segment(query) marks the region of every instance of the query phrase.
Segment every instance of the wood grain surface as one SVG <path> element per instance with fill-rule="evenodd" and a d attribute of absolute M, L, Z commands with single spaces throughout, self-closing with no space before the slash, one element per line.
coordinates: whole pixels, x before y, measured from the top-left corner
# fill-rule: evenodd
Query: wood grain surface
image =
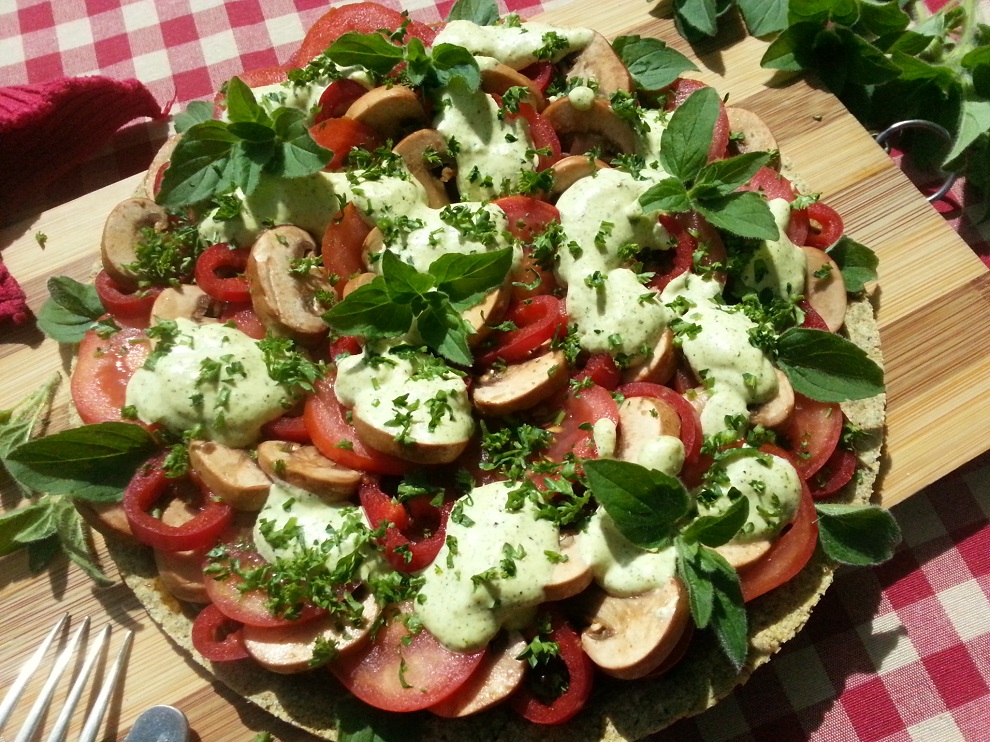
<path fill-rule="evenodd" d="M 596 27 L 611 38 L 621 32 L 657 36 L 699 60 L 699 77 L 715 86 L 732 103 L 756 111 L 769 123 L 783 150 L 809 187 L 840 212 L 851 237 L 873 248 L 880 257 L 878 309 L 888 390 L 887 438 L 880 489 L 883 503 L 891 506 L 990 447 L 990 341 L 983 329 L 990 323 L 990 274 L 835 98 L 807 81 L 782 78 L 759 67 L 763 43 L 731 33 L 711 48 L 692 50 L 677 36 L 670 21 L 649 16 L 651 6 L 639 0 L 604 3 L 582 0 L 544 14 L 543 18 L 564 24 Z M 196 739 L 212 742 L 250 742 L 255 731 L 269 730 L 282 740 L 308 739 L 217 685 L 168 641 L 122 584 L 99 590 L 77 569 L 63 565 L 42 575 L 32 576 L 23 553 L 0 559 L 0 689 L 7 688 L 25 658 L 62 611 L 71 611 L 74 623 L 86 614 L 94 618 L 94 630 L 113 623 L 111 647 L 115 652 L 127 627 L 137 632 L 126 679 L 108 718 L 105 739 L 121 738 L 141 709 L 162 701 L 178 705 L 188 714 Z M 96 260 L 103 221 L 110 208 L 133 191 L 136 176 L 0 232 L 4 261 L 22 283 L 35 313 L 47 297 L 46 279 L 53 274 L 86 280 Z M 72 355 L 30 327 L 5 331 L 0 348 L 0 409 L 10 408 L 52 374 L 65 375 Z M 53 431 L 67 425 L 67 383 L 61 385 L 48 426 Z M 2 480 L 2 506 L 8 510 L 18 499 L 9 481 Z M 9 728 L 14 729 L 29 705 L 22 701 Z M 33 237 L 40 231 L 49 237 L 44 248 Z"/>

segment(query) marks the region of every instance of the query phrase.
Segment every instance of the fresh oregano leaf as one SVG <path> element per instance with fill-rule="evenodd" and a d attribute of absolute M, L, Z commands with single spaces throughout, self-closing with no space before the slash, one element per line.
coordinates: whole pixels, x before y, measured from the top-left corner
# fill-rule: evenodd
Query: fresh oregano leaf
<path fill-rule="evenodd" d="M 422 721 L 419 716 L 411 714 L 389 714 L 365 704 L 352 696 L 337 699 L 335 709 L 337 720 L 337 735 L 339 742 L 405 742 L 419 738 Z"/>
<path fill-rule="evenodd" d="M 689 501 L 687 493 L 680 481 L 662 472 L 633 463 L 609 459 L 599 459 L 584 462 L 588 485 L 594 496 L 605 509 L 623 535 L 635 545 L 648 549 L 666 547 L 676 534 L 678 523 L 688 513 Z"/>
<path fill-rule="evenodd" d="M 476 58 L 465 48 L 457 45 L 442 43 L 434 46 L 431 51 L 432 65 L 433 69 L 431 83 L 438 87 L 447 85 L 458 77 L 471 92 L 479 89 L 481 82 L 481 72 Z"/>
<path fill-rule="evenodd" d="M 749 515 L 749 499 L 745 497 L 739 497 L 723 512 L 717 515 L 700 516 L 683 529 L 681 533 L 683 538 L 695 541 L 713 548 L 720 546 L 732 539 L 746 523 Z"/>
<path fill-rule="evenodd" d="M 795 391 L 815 400 L 826 402 L 839 402 L 873 397 L 884 391 L 883 373 L 879 366 L 866 355 L 865 351 L 843 337 L 826 331 L 801 328 L 790 328 L 781 335 L 777 344 L 777 361 L 780 368 L 787 376 Z"/>
<path fill-rule="evenodd" d="M 887 510 L 874 506 L 817 503 L 815 508 L 818 514 L 819 540 L 825 553 L 838 563 L 855 566 L 874 566 L 890 559 L 901 539 L 901 532 L 894 518 Z"/>
<path fill-rule="evenodd" d="M 441 256 L 431 264 L 429 270 L 436 282 L 436 288 L 447 296 L 453 307 L 460 312 L 476 305 L 490 291 L 502 284 L 512 265 L 512 248 L 504 248 L 500 250 L 472 255 L 448 253 Z"/>
<path fill-rule="evenodd" d="M 193 101 L 189 103 L 184 111 L 176 114 L 173 118 L 173 123 L 177 133 L 183 133 L 196 124 L 202 123 L 213 118 L 213 104 L 206 101 Z"/>
<path fill-rule="evenodd" d="M 663 180 L 652 186 L 640 196 L 639 201 L 644 212 L 663 211 L 669 213 L 678 213 L 690 210 L 692 206 L 692 202 L 684 185 L 676 178 L 671 177 Z"/>
<path fill-rule="evenodd" d="M 352 292 L 323 315 L 324 321 L 341 334 L 377 338 L 395 337 L 408 331 L 413 321 L 413 314 L 409 305 L 395 302 L 390 296 L 383 278 L 379 277 Z"/>
<path fill-rule="evenodd" d="M 457 0 L 451 8 L 446 19 L 447 21 L 460 20 L 470 21 L 480 26 L 493 25 L 499 18 L 499 8 L 495 0 Z"/>
<path fill-rule="evenodd" d="M 746 238 L 766 240 L 773 240 L 779 238 L 779 230 L 765 199 L 757 192 L 745 191 L 695 202 L 695 209 L 715 226 Z"/>
<path fill-rule="evenodd" d="M 788 0 L 737 0 L 737 4 L 743 16 L 744 21 L 751 36 L 762 37 L 779 32 L 788 26 Z"/>
<path fill-rule="evenodd" d="M 417 330 L 428 347 L 443 357 L 457 364 L 467 366 L 474 361 L 466 339 L 474 331 L 456 310 L 455 311 L 441 294 L 433 293 L 427 297 L 428 301 L 427 306 L 417 318 Z"/>
<path fill-rule="evenodd" d="M 763 152 L 752 152 L 721 160 L 717 160 L 704 166 L 695 181 L 694 194 L 696 198 L 700 198 L 699 189 L 703 187 L 711 189 L 713 196 L 725 196 L 734 192 L 741 186 L 749 182 L 759 169 L 768 164 L 773 156 L 769 153 Z"/>
<path fill-rule="evenodd" d="M 674 82 L 683 72 L 697 69 L 693 62 L 661 40 L 653 38 L 643 38 L 638 35 L 628 35 L 616 38 L 612 45 L 638 87 L 649 91 L 658 90 Z"/>
<path fill-rule="evenodd" d="M 95 556 L 90 547 L 82 518 L 70 499 L 65 497 L 56 499 L 54 507 L 54 521 L 60 549 L 69 559 L 83 570 L 98 586 L 109 586 L 113 583 L 95 561 Z"/>
<path fill-rule="evenodd" d="M 671 114 L 668 124 L 661 137 L 661 161 L 666 171 L 686 184 L 693 181 L 706 164 L 716 122 L 719 115 L 720 103 L 717 92 L 713 88 L 705 87 L 694 92 L 679 106 Z"/>
<path fill-rule="evenodd" d="M 142 426 L 120 422 L 107 422 L 70 429 L 42 438 L 33 439 L 13 449 L 7 457 L 8 471 L 20 484 L 35 492 L 68 495 L 94 501 L 111 501 L 119 499 L 137 468 L 156 447 L 155 439 Z"/>
<path fill-rule="evenodd" d="M 38 327 L 49 337 L 61 343 L 79 343 L 87 332 L 106 311 L 93 285 L 81 283 L 67 276 L 49 277 L 47 284 L 50 297 L 43 305 L 38 316 Z"/>
<path fill-rule="evenodd" d="M 0 515 L 0 556 L 4 556 L 22 548 L 29 540 L 22 537 L 21 533 L 30 533 L 37 530 L 42 523 L 48 522 L 50 513 L 47 506 L 40 502 L 33 502 L 17 509 Z"/>
<path fill-rule="evenodd" d="M 867 283 L 876 280 L 879 261 L 875 253 L 869 248 L 844 235 L 834 245 L 827 249 L 827 253 L 839 266 L 847 291 L 854 293 L 862 291 Z"/>
<path fill-rule="evenodd" d="M 330 60 L 341 66 L 363 66 L 378 75 L 384 75 L 390 72 L 404 57 L 402 48 L 393 44 L 380 34 L 372 33 L 347 32 L 332 43 L 325 53 Z"/>

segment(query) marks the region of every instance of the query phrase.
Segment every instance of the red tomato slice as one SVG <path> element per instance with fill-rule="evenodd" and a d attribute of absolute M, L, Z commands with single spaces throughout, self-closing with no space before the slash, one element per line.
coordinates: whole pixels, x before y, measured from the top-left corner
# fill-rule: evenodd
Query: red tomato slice
<path fill-rule="evenodd" d="M 768 200 L 780 198 L 792 203 L 797 198 L 797 193 L 788 179 L 770 167 L 761 167 L 749 182 L 738 190 L 762 191 Z M 806 244 L 809 232 L 809 222 L 807 210 L 792 210 L 786 234 L 793 244 L 798 245 Z"/>
<path fill-rule="evenodd" d="M 250 656 L 243 641 L 242 625 L 224 615 L 216 606 L 211 604 L 203 608 L 194 621 L 191 632 L 193 646 L 205 659 L 215 662 L 226 662 L 245 659 Z"/>
<path fill-rule="evenodd" d="M 510 707 L 525 719 L 538 724 L 551 725 L 564 723 L 574 717 L 585 705 L 593 687 L 593 664 L 582 649 L 580 637 L 566 621 L 554 611 L 551 620 L 552 629 L 548 639 L 559 646 L 559 660 L 566 669 L 568 682 L 566 691 L 549 702 L 545 700 L 545 694 L 537 694 L 531 684 L 532 676 L 526 680 L 520 688 L 509 700 Z"/>
<path fill-rule="evenodd" d="M 177 552 L 209 548 L 216 543 L 221 534 L 231 523 L 234 513 L 231 507 L 217 498 L 205 487 L 183 487 L 183 491 L 194 493 L 200 509 L 194 517 L 180 525 L 169 525 L 148 512 L 167 496 L 172 497 L 178 495 L 178 489 L 189 481 L 167 477 L 162 467 L 166 454 L 157 454 L 135 473 L 124 492 L 123 506 L 131 532 L 141 543 L 162 551 Z"/>
<path fill-rule="evenodd" d="M 590 378 L 593 383 L 613 392 L 618 386 L 621 380 L 621 372 L 610 354 L 606 353 L 597 353 L 588 358 L 583 369 L 573 376 L 576 381 L 580 381 Z"/>
<path fill-rule="evenodd" d="M 258 317 L 250 303 L 228 303 L 223 307 L 219 318 L 221 322 L 233 322 L 238 330 L 255 340 L 260 340 L 266 337 L 266 327 Z"/>
<path fill-rule="evenodd" d="M 695 409 L 686 398 L 671 388 L 648 382 L 633 382 L 619 387 L 617 392 L 626 397 L 652 397 L 660 400 L 670 405 L 678 415 L 681 425 L 680 437 L 685 447 L 685 464 L 691 464 L 697 462 L 700 456 L 703 437 L 699 416 Z"/>
<path fill-rule="evenodd" d="M 312 438 L 306 426 L 304 416 L 296 414 L 289 415 L 287 414 L 268 422 L 261 427 L 262 437 L 267 440 L 276 440 L 293 442 L 308 445 L 312 445 Z"/>
<path fill-rule="evenodd" d="M 506 213 L 508 224 L 508 231 L 523 243 L 523 260 L 518 283 L 533 284 L 538 277 L 540 283 L 532 289 L 513 286 L 513 296 L 522 299 L 537 295 L 554 293 L 557 286 L 553 272 L 542 267 L 533 259 L 531 244 L 535 237 L 543 233 L 549 224 L 560 219 L 559 211 L 551 204 L 529 196 L 515 195 L 500 198 L 492 202 Z"/>
<path fill-rule="evenodd" d="M 808 562 L 816 547 L 818 534 L 817 518 L 813 500 L 806 483 L 802 479 L 802 491 L 801 500 L 794 520 L 774 542 L 767 554 L 755 563 L 738 571 L 744 600 L 748 602 L 791 580 Z"/>
<path fill-rule="evenodd" d="M 350 32 L 368 33 L 383 30 L 390 34 L 400 28 L 407 19 L 401 13 L 374 2 L 362 2 L 333 8 L 318 19 L 309 29 L 300 47 L 291 57 L 289 65 L 293 67 L 304 67 L 313 59 L 318 56 L 336 40 L 345 33 Z M 438 30 L 422 23 L 413 21 L 407 27 L 407 36 L 421 39 L 426 46 L 430 46 Z"/>
<path fill-rule="evenodd" d="M 835 494 L 852 479 L 855 473 L 858 461 L 855 453 L 848 449 L 837 447 L 831 456 L 817 473 L 809 479 L 808 483 L 813 499 L 825 499 Z"/>
<path fill-rule="evenodd" d="M 155 301 L 162 290 L 160 286 L 131 292 L 122 290 L 105 271 L 100 271 L 97 275 L 94 282 L 96 290 L 102 304 L 109 314 L 121 325 L 137 328 L 145 329 L 149 326 L 151 312 Z"/>
<path fill-rule="evenodd" d="M 217 243 L 208 247 L 200 254 L 195 267 L 195 279 L 198 286 L 209 296 L 218 301 L 240 303 L 246 303 L 251 301 L 249 281 L 244 274 L 248 263 L 249 249 L 235 249 L 225 243 Z"/>
<path fill-rule="evenodd" d="M 478 356 L 477 363 L 484 365 L 489 365 L 500 359 L 510 363 L 525 359 L 544 343 L 559 333 L 566 325 L 566 316 L 563 302 L 554 296 L 546 295 L 538 295 L 511 305 L 507 311 L 503 319 L 514 324 L 517 329 L 493 333 L 490 341 L 495 345 L 490 350 Z"/>
<path fill-rule="evenodd" d="M 720 113 L 715 125 L 712 144 L 709 149 L 708 160 L 710 162 L 724 157 L 728 145 L 730 130 L 728 118 L 724 104 L 720 103 Z M 673 110 L 682 104 L 693 93 L 700 89 L 708 86 L 697 80 L 686 78 L 680 78 L 663 90 L 668 94 L 666 110 Z"/>
<path fill-rule="evenodd" d="M 452 696 L 467 680 L 485 655 L 485 649 L 469 654 L 455 653 L 445 648 L 425 629 L 414 635 L 405 626 L 403 609 L 392 606 L 389 619 L 378 631 L 372 643 L 363 651 L 338 658 L 329 668 L 348 690 L 360 699 L 377 708 L 395 712 L 409 712 L 427 708 Z"/>
<path fill-rule="evenodd" d="M 807 216 L 813 226 L 809 231 L 804 244 L 810 246 L 816 247 L 824 250 L 837 242 L 844 232 L 844 224 L 840 215 L 831 207 L 820 202 L 815 202 L 807 207 Z"/>
<path fill-rule="evenodd" d="M 524 75 L 532 80 L 543 94 L 545 93 L 553 77 L 555 69 L 553 63 L 546 61 L 542 61 L 533 63 L 521 71 Z"/>
<path fill-rule="evenodd" d="M 362 483 L 359 494 L 360 502 L 366 513 L 372 528 L 376 529 L 384 523 L 388 523 L 384 541 L 385 555 L 394 570 L 405 572 L 416 572 L 432 564 L 444 543 L 447 519 L 453 506 L 453 501 L 447 502 L 440 507 L 433 506 L 428 495 L 421 495 L 400 504 L 382 490 L 376 480 L 368 476 Z"/>
<path fill-rule="evenodd" d="M 673 279 L 693 268 L 694 253 L 697 247 L 697 241 L 690 233 L 673 215 L 662 214 L 658 216 L 658 221 L 676 241 L 676 245 L 672 250 L 672 261 L 669 269 L 656 272 L 649 283 L 649 287 L 660 292 Z"/>
<path fill-rule="evenodd" d="M 315 117 L 314 122 L 319 123 L 328 119 L 343 117 L 354 102 L 368 92 L 367 88 L 357 81 L 345 78 L 341 78 L 330 83 L 321 95 L 319 102 L 319 111 Z"/>
<path fill-rule="evenodd" d="M 819 471 L 835 450 L 841 436 L 843 421 L 843 415 L 839 404 L 815 401 L 795 392 L 795 407 L 791 415 L 779 430 L 784 435 L 784 448 L 792 454 L 798 472 L 803 479 L 807 479 Z"/>
<path fill-rule="evenodd" d="M 236 75 L 242 82 L 250 88 L 257 88 L 284 82 L 288 79 L 287 72 L 288 68 L 279 66 L 244 71 Z M 215 93 L 213 114 L 214 118 L 219 119 L 223 116 L 225 109 L 226 94 L 222 90 Z"/>
<path fill-rule="evenodd" d="M 143 365 L 150 351 L 148 339 L 143 330 L 132 328 L 125 328 L 103 339 L 93 330 L 88 331 L 80 343 L 77 360 L 71 379 L 71 396 L 82 421 L 87 424 L 122 420 L 120 412 L 125 403 L 127 383 L 137 369 Z"/>
<path fill-rule="evenodd" d="M 345 418 L 345 409 L 336 398 L 331 382 L 324 380 L 317 383 L 317 393 L 309 396 L 304 407 L 304 418 L 314 444 L 324 456 L 344 466 L 367 472 L 392 475 L 400 475 L 409 469 L 410 464 L 365 445 L 361 440 L 355 428 Z"/>
<path fill-rule="evenodd" d="M 335 171 L 340 169 L 344 166 L 346 158 L 352 149 L 357 148 L 372 150 L 382 145 L 381 138 L 374 129 L 357 120 L 342 117 L 323 120 L 310 128 L 309 132 L 314 141 L 319 145 L 333 152 L 333 157 L 323 169 L 327 171 Z"/>
<path fill-rule="evenodd" d="M 335 290 L 339 299 L 347 279 L 365 270 L 363 255 L 363 242 L 372 229 L 364 220 L 353 203 L 349 203 L 330 220 L 323 236 L 321 249 L 324 268 L 331 278 L 336 277 Z"/>
<path fill-rule="evenodd" d="M 562 404 L 564 415 L 563 422 L 550 428 L 554 434 L 554 440 L 547 448 L 545 454 L 547 459 L 557 462 L 563 462 L 566 455 L 571 452 L 579 459 L 598 458 L 598 453 L 591 428 L 598 420 L 606 418 L 618 424 L 618 407 L 610 392 L 601 386 L 593 385 L 583 389 L 568 392 Z"/>
<path fill-rule="evenodd" d="M 821 316 L 810 304 L 806 299 L 801 299 L 797 304 L 804 314 L 804 320 L 801 326 L 802 328 L 829 331 L 828 325 Z"/>
<path fill-rule="evenodd" d="M 534 148 L 546 152 L 539 155 L 538 170 L 544 170 L 550 167 L 562 157 L 562 149 L 558 135 L 548 120 L 538 113 L 530 104 L 520 103 L 518 115 L 522 116 L 527 122 Z"/>

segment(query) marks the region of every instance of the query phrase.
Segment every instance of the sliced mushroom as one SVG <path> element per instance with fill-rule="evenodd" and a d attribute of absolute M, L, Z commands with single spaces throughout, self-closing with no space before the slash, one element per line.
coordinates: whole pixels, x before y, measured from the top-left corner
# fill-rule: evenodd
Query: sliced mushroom
<path fill-rule="evenodd" d="M 427 156 L 437 155 L 446 168 L 445 173 L 450 176 L 449 166 L 455 161 L 449 155 L 446 140 L 436 129 L 420 129 L 405 137 L 392 150 L 401 156 L 408 170 L 423 186 L 426 191 L 428 206 L 435 209 L 449 205 L 450 200 L 446 190 L 444 176 L 438 177 L 434 173 L 435 165 L 430 165 L 427 161 Z"/>
<path fill-rule="evenodd" d="M 378 451 L 415 463 L 429 465 L 450 463 L 462 453 L 470 441 L 469 437 L 462 440 L 442 440 L 424 441 L 416 440 L 403 442 L 396 439 L 397 428 L 380 425 L 362 416 L 357 408 L 351 411 L 353 424 L 362 442 Z"/>
<path fill-rule="evenodd" d="M 600 589 L 592 588 L 581 595 L 582 606 L 587 612 L 588 626 L 581 633 L 582 646 L 589 657 L 605 674 L 622 679 L 636 679 L 648 674 L 658 666 L 676 646 L 689 621 L 690 614 L 686 592 L 680 580 L 673 578 L 665 587 L 631 597 L 612 597 Z"/>
<path fill-rule="evenodd" d="M 666 328 L 648 357 L 634 364 L 623 370 L 622 375 L 623 383 L 645 381 L 662 384 L 666 384 L 672 377 L 676 371 L 678 360 L 677 348 L 674 342 L 674 333 L 670 328 Z"/>
<path fill-rule="evenodd" d="M 286 441 L 264 441 L 257 446 L 258 463 L 262 471 L 270 477 L 279 479 L 317 495 L 328 502 L 334 502 L 351 498 L 357 491 L 361 481 L 361 473 L 341 465 L 323 456 L 315 447 Z"/>
<path fill-rule="evenodd" d="M 681 428 L 680 418 L 672 406 L 659 399 L 647 397 L 627 397 L 618 407 L 619 420 L 618 424 L 619 438 L 615 458 L 640 464 L 643 447 L 663 436 L 679 437 Z"/>
<path fill-rule="evenodd" d="M 121 502 L 101 502 L 78 499 L 74 499 L 73 503 L 80 514 L 87 524 L 104 535 L 133 544 L 139 543 L 132 532 Z"/>
<path fill-rule="evenodd" d="M 473 404 L 479 413 L 486 416 L 502 416 L 531 408 L 567 386 L 569 371 L 564 351 L 557 349 L 509 366 L 501 370 L 488 371 L 476 380 L 472 387 Z"/>
<path fill-rule="evenodd" d="M 774 427 L 783 423 L 790 415 L 794 408 L 795 401 L 794 392 L 788 377 L 780 369 L 775 369 L 777 380 L 777 393 L 769 400 L 761 405 L 750 414 L 750 422 L 755 425 L 761 425 L 765 427 Z"/>
<path fill-rule="evenodd" d="M 168 227 L 168 215 L 164 209 L 148 198 L 130 198 L 119 203 L 110 213 L 104 226 L 101 243 L 101 255 L 103 268 L 112 279 L 124 290 L 135 290 L 139 287 L 137 274 L 129 267 L 137 261 L 136 247 L 144 238 L 142 232 L 148 228 L 160 233 Z"/>
<path fill-rule="evenodd" d="M 600 146 L 606 153 L 633 153 L 636 148 L 636 136 L 630 125 L 619 117 L 605 100 L 596 99 L 590 108 L 585 110 L 575 107 L 568 98 L 562 97 L 547 106 L 542 115 L 549 121 L 562 140 L 562 146 L 566 141 L 571 143 L 563 148 L 572 155 L 589 151 L 596 146 Z"/>
<path fill-rule="evenodd" d="M 347 110 L 346 117 L 360 121 L 373 129 L 386 139 L 398 141 L 407 130 L 420 129 L 427 123 L 427 115 L 420 100 L 413 90 L 407 87 L 397 85 L 376 87 L 356 100 Z"/>
<path fill-rule="evenodd" d="M 342 296 L 345 297 L 360 287 L 368 284 L 376 278 L 376 274 L 368 272 L 364 272 L 350 278 L 345 284 L 342 291 Z"/>
<path fill-rule="evenodd" d="M 152 308 L 151 315 L 155 320 L 173 320 L 181 318 L 202 324 L 219 322 L 219 310 L 216 302 L 199 287 L 191 284 L 181 284 L 176 287 L 165 287 L 155 300 Z"/>
<path fill-rule="evenodd" d="M 591 565 L 582 557 L 580 549 L 580 535 L 575 533 L 561 532 L 559 539 L 559 552 L 566 560 L 555 564 L 549 581 L 544 586 L 544 601 L 557 601 L 566 599 L 582 593 L 591 583 L 593 576 Z"/>
<path fill-rule="evenodd" d="M 153 199 L 157 193 L 157 189 L 163 169 L 167 166 L 177 145 L 181 138 L 182 134 L 176 134 L 168 138 L 156 154 L 149 167 L 142 184 L 143 192 L 139 192 L 137 195 Z"/>
<path fill-rule="evenodd" d="M 533 106 L 538 112 L 543 110 L 546 104 L 545 98 L 535 82 L 521 73 L 502 63 L 498 63 L 494 67 L 481 70 L 481 87 L 487 93 L 502 96 L 510 87 L 525 87 L 530 90 L 526 102 Z"/>
<path fill-rule="evenodd" d="M 374 227 L 367 235 L 364 240 L 362 246 L 362 251 L 363 261 L 365 266 L 371 266 L 373 262 L 373 256 L 377 256 L 384 248 L 384 237 L 380 227 Z"/>
<path fill-rule="evenodd" d="M 328 329 L 322 318 L 322 309 L 316 298 L 319 292 L 331 290 L 326 278 L 319 268 L 315 267 L 301 277 L 292 272 L 294 262 L 310 255 L 318 248 L 307 232 L 295 226 L 284 225 L 263 232 L 252 246 L 247 263 L 246 274 L 249 279 L 253 308 L 264 324 L 304 344 L 313 344 L 325 338 Z"/>
<path fill-rule="evenodd" d="M 497 325 L 501 320 L 512 296 L 512 288 L 509 282 L 503 282 L 503 284 L 488 292 L 480 302 L 462 313 L 462 317 L 475 332 L 467 338 L 470 347 L 477 347 L 490 333 L 493 325 Z"/>
<path fill-rule="evenodd" d="M 751 565 L 767 554 L 773 542 L 765 538 L 754 542 L 739 543 L 729 542 L 714 549 L 734 568 L 739 569 Z"/>
<path fill-rule="evenodd" d="M 337 656 L 345 656 L 357 650 L 367 642 L 373 625 L 381 611 L 370 591 L 362 602 L 363 614 L 355 625 L 345 619 L 328 614 L 301 623 L 278 627 L 261 627 L 244 625 L 242 632 L 245 647 L 251 656 L 266 669 L 283 674 L 304 672 Z M 318 641 L 329 643 L 333 650 L 318 659 L 314 656 L 318 647 Z"/>
<path fill-rule="evenodd" d="M 592 175 L 601 169 L 608 168 L 608 164 L 601 160 L 583 155 L 570 155 L 559 160 L 551 166 L 554 176 L 554 184 L 551 191 L 551 197 L 557 198 L 577 181 L 585 177 Z"/>
<path fill-rule="evenodd" d="M 445 718 L 461 718 L 492 707 L 510 696 L 521 684 L 524 678 L 527 665 L 525 660 L 518 659 L 528 644 L 519 632 L 509 632 L 500 636 L 492 643 L 478 667 L 472 673 L 466 682 L 448 699 L 430 707 L 432 713 Z"/>
<path fill-rule="evenodd" d="M 566 75 L 571 78 L 592 79 L 597 81 L 599 91 L 607 97 L 618 91 L 632 92 L 634 88 L 631 75 L 606 38 L 595 31 L 594 37 L 590 44 L 575 56 Z"/>
<path fill-rule="evenodd" d="M 266 501 L 271 482 L 247 450 L 229 447 L 212 441 L 196 440 L 191 442 L 188 448 L 190 463 L 205 485 L 218 497 L 236 510 L 252 512 L 260 510 Z"/>
<path fill-rule="evenodd" d="M 205 585 L 203 566 L 207 548 L 177 552 L 167 552 L 154 548 L 154 558 L 161 584 L 175 599 L 198 604 L 205 604 L 210 602 Z M 180 499 L 172 499 L 162 512 L 161 518 L 164 523 L 171 526 L 180 526 L 195 516 L 195 511 Z"/>
<path fill-rule="evenodd" d="M 822 250 L 814 247 L 806 246 L 802 248 L 806 256 L 806 279 L 805 296 L 810 305 L 823 319 L 831 332 L 837 332 L 844 323 L 847 304 L 847 293 L 840 269 L 833 259 Z M 820 278 L 816 273 L 822 274 Z"/>
<path fill-rule="evenodd" d="M 741 154 L 760 151 L 767 152 L 776 152 L 779 148 L 777 142 L 771 131 L 761 117 L 748 110 L 731 106 L 726 108 L 730 130 L 733 136 L 733 143 L 737 152 Z"/>

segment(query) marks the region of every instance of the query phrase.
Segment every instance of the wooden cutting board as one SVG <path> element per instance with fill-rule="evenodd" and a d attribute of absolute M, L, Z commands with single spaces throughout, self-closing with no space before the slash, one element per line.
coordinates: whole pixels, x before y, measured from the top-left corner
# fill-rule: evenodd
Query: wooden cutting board
<path fill-rule="evenodd" d="M 699 77 L 712 84 L 735 105 L 752 109 L 766 120 L 803 179 L 844 217 L 849 235 L 876 250 L 880 258 L 878 307 L 888 392 L 887 439 L 880 490 L 884 505 L 893 505 L 990 447 L 990 297 L 990 275 L 981 263 L 835 98 L 806 81 L 791 80 L 758 67 L 765 44 L 737 33 L 696 54 L 678 37 L 670 21 L 650 16 L 652 6 L 640 0 L 582 0 L 543 14 L 545 19 L 564 24 L 595 27 L 610 37 L 626 32 L 658 37 L 699 60 Z M 76 568 L 63 567 L 32 578 L 23 554 L 0 559 L 0 588 L 4 641 L 0 643 L 0 688 L 7 688 L 22 661 L 63 609 L 78 617 L 92 615 L 98 628 L 107 623 L 135 629 L 136 636 L 123 693 L 110 711 L 108 739 L 127 729 L 141 708 L 167 700 L 185 710 L 199 739 L 215 742 L 248 742 L 254 730 L 269 729 L 282 741 L 305 738 L 222 688 L 216 687 L 157 630 L 125 586 L 99 590 Z M 103 221 L 112 206 L 133 192 L 135 176 L 0 232 L 4 261 L 23 286 L 35 313 L 47 297 L 46 279 L 59 274 L 86 281 L 96 259 Z M 29 327 L 4 331 L 0 348 L 0 409 L 10 408 L 52 374 L 66 372 L 71 354 Z M 67 384 L 61 384 L 49 426 L 56 430 L 67 423 Z M 2 479 L 4 509 L 17 503 L 10 482 Z M 115 650 L 123 634 L 116 628 L 110 643 Z M 49 237 L 43 248 L 34 237 L 39 231 Z M 27 709 L 20 707 L 12 723 L 17 723 Z"/>

